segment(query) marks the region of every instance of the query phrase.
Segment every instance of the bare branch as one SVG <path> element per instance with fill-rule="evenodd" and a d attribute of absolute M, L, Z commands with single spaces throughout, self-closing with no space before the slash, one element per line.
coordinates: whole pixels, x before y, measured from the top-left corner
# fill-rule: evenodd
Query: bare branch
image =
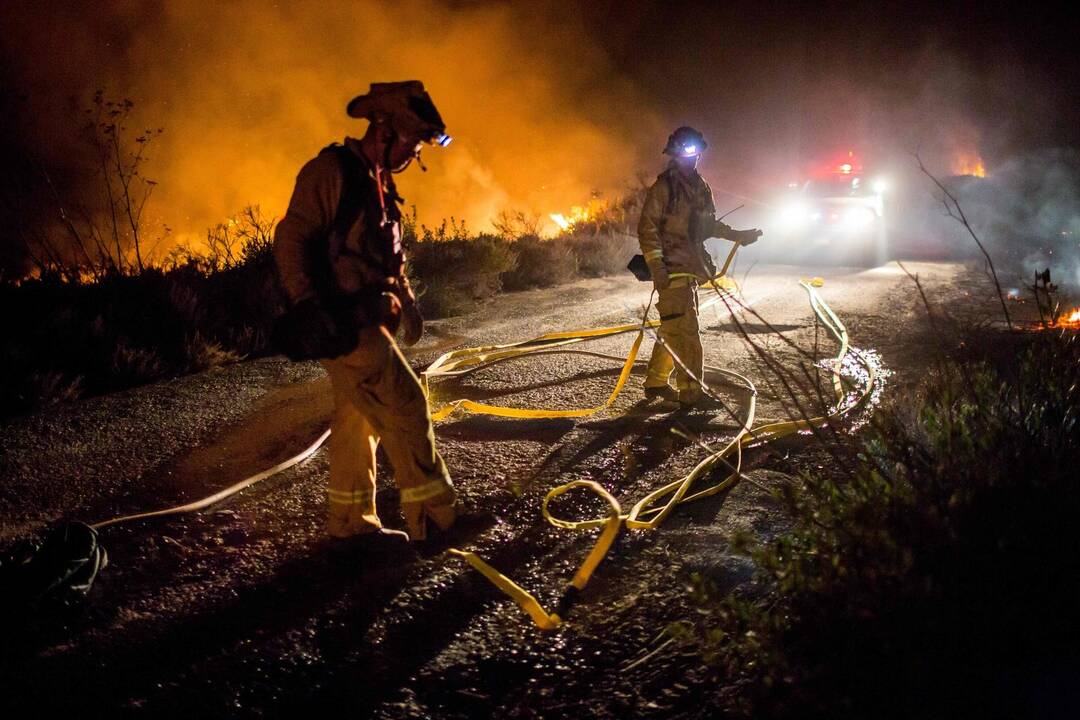
<path fill-rule="evenodd" d="M 930 179 L 943 194 L 942 201 L 949 216 L 961 223 L 976 244 L 985 259 L 995 286 L 1002 311 L 1009 329 L 1013 329 L 1011 318 L 1006 305 L 1003 293 L 991 256 L 973 229 L 956 197 L 926 168 L 917 150 L 914 155 L 918 164 L 920 171 Z"/>

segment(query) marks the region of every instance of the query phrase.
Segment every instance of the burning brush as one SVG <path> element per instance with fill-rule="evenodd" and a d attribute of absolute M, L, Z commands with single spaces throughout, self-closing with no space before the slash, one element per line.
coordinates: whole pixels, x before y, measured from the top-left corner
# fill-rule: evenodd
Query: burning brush
<path fill-rule="evenodd" d="M 1077 307 L 1068 312 L 1064 317 L 1059 318 L 1054 327 L 1064 327 L 1072 329 L 1080 330 L 1080 307 Z"/>
<path fill-rule="evenodd" d="M 1080 308 L 1062 312 L 1060 300 L 1057 296 L 1058 288 L 1051 280 L 1050 269 L 1046 268 L 1041 272 L 1036 272 L 1034 282 L 1030 289 L 1034 295 L 1040 318 L 1040 329 L 1057 328 L 1080 329 Z"/>

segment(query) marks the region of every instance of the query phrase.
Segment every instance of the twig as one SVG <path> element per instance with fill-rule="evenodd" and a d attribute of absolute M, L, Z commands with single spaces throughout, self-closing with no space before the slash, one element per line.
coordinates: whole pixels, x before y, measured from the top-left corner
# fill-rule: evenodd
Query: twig
<path fill-rule="evenodd" d="M 974 241 L 985 259 L 995 286 L 1002 311 L 1009 329 L 1013 329 L 1011 319 L 1004 298 L 1002 290 L 991 256 L 972 228 L 957 199 L 934 175 L 930 173 L 924 165 L 917 150 L 914 154 L 920 170 L 934 183 L 943 194 L 942 201 L 948 215 L 962 224 Z"/>
<path fill-rule="evenodd" d="M 621 669 L 621 672 L 627 672 L 650 660 L 655 656 L 674 642 L 675 642 L 675 638 L 670 638 L 653 650 L 649 652 L 649 653 Z"/>

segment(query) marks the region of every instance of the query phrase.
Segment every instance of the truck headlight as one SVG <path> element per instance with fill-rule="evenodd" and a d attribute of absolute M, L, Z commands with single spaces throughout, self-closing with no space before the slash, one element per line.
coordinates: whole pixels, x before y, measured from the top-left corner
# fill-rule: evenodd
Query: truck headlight
<path fill-rule="evenodd" d="M 850 208 L 845 211 L 841 219 L 841 223 L 845 230 L 852 231 L 857 231 L 870 226 L 876 219 L 876 215 L 872 209 L 862 207 Z"/>
<path fill-rule="evenodd" d="M 810 219 L 808 207 L 803 202 L 792 202 L 782 206 L 778 215 L 778 223 L 782 231 L 792 231 L 800 229 L 807 225 Z"/>

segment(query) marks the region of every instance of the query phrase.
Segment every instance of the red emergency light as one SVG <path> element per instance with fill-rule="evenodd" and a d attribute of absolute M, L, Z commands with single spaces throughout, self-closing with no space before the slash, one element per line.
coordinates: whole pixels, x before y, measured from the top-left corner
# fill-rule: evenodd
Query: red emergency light
<path fill-rule="evenodd" d="M 814 167 L 810 174 L 811 178 L 820 179 L 825 179 L 838 176 L 861 175 L 863 171 L 862 159 L 856 155 L 854 151 L 849 150 L 833 156 L 827 163 Z"/>

